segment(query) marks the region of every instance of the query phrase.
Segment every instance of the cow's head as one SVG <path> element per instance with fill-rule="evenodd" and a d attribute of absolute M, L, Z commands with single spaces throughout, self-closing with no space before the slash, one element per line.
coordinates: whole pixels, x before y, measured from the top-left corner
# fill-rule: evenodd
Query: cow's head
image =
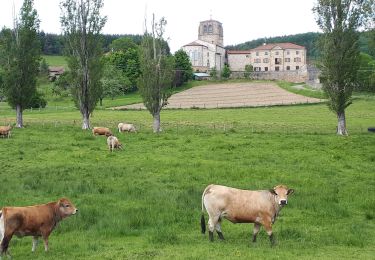
<path fill-rule="evenodd" d="M 270 191 L 275 197 L 275 201 L 276 200 L 278 204 L 282 206 L 287 205 L 288 194 L 289 195 L 291 194 L 295 191 L 292 189 L 288 189 L 286 186 L 282 185 L 277 185 L 279 186 L 275 186 L 272 190 L 271 188 Z"/>
<path fill-rule="evenodd" d="M 59 212 L 61 217 L 64 218 L 68 217 L 77 213 L 78 209 L 71 203 L 69 199 L 65 198 L 63 198 L 59 200 L 57 204 L 58 204 L 58 206 Z"/>

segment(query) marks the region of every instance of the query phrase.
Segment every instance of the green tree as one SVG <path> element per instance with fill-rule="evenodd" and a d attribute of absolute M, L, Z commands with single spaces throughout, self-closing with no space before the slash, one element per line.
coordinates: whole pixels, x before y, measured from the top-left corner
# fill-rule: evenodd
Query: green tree
<path fill-rule="evenodd" d="M 40 63 L 39 70 L 39 74 L 42 76 L 48 76 L 49 72 L 49 68 L 48 64 L 44 58 L 42 58 Z"/>
<path fill-rule="evenodd" d="M 166 20 L 164 18 L 160 19 L 159 23 L 156 23 L 154 15 L 153 14 L 152 27 L 152 33 L 145 32 L 141 46 L 140 65 L 141 63 L 141 75 L 139 79 L 139 89 L 145 106 L 153 117 L 153 129 L 154 133 L 160 133 L 160 113 L 162 109 L 167 103 L 167 101 L 171 94 L 170 90 L 172 85 L 174 66 L 173 57 L 167 55 L 168 50 L 165 46 L 163 39 L 164 28 L 166 24 Z"/>
<path fill-rule="evenodd" d="M 356 90 L 359 91 L 366 91 L 375 92 L 375 87 L 373 79 L 373 76 L 375 72 L 375 60 L 369 55 L 364 53 L 360 53 L 360 66 L 358 72 L 358 85 L 356 86 Z"/>
<path fill-rule="evenodd" d="M 111 43 L 109 47 L 112 52 L 116 52 L 121 51 L 125 52 L 130 49 L 138 49 L 138 45 L 134 42 L 132 38 L 128 37 L 122 37 L 115 40 Z"/>
<path fill-rule="evenodd" d="M 188 54 L 183 50 L 181 49 L 177 51 L 174 56 L 175 58 L 175 66 L 176 74 L 178 73 L 181 75 L 182 83 L 187 82 L 192 79 L 193 75 L 192 63 L 191 65 L 191 63 Z"/>
<path fill-rule="evenodd" d="M 212 69 L 211 67 L 210 74 L 211 79 L 216 80 L 217 80 L 218 75 L 216 74 L 218 74 L 217 71 L 216 67 L 213 67 Z"/>
<path fill-rule="evenodd" d="M 244 76 L 246 79 L 250 77 L 252 72 L 253 72 L 253 66 L 251 64 L 247 64 L 246 66 L 245 64 L 245 71 Z"/>
<path fill-rule="evenodd" d="M 16 127 L 23 128 L 23 110 L 29 106 L 32 98 L 37 95 L 36 92 L 37 76 L 39 71 L 40 53 L 40 42 L 38 38 L 39 22 L 37 12 L 34 8 L 34 0 L 25 0 L 20 11 L 19 17 L 15 19 L 13 30 L 7 29 L 3 29 L 1 36 L 1 43 L 5 57 L 1 58 L 4 71 L 4 91 L 10 106 L 16 109 Z"/>
<path fill-rule="evenodd" d="M 112 99 L 117 96 L 123 93 L 123 90 L 124 86 L 128 86 L 132 84 L 131 83 L 127 77 L 123 74 L 122 70 L 118 69 L 118 68 L 111 64 L 105 64 L 104 69 L 103 78 L 101 79 L 102 83 L 103 91 L 102 95 L 100 98 L 100 106 L 102 106 L 102 101 L 104 97 L 109 97 Z"/>
<path fill-rule="evenodd" d="M 221 75 L 224 79 L 228 79 L 230 77 L 231 73 L 231 71 L 229 65 L 225 64 L 223 69 L 221 73 Z"/>
<path fill-rule="evenodd" d="M 82 124 L 82 129 L 90 129 L 90 116 L 102 94 L 101 75 L 102 77 L 103 64 L 101 59 L 102 55 L 102 46 L 100 33 L 106 22 L 106 17 L 100 16 L 100 11 L 103 6 L 103 0 L 63 0 L 60 5 L 62 13 L 61 19 L 61 23 L 66 39 L 67 60 L 71 73 L 71 79 L 72 81 L 70 85 L 75 102 L 81 113 L 83 121 Z"/>
<path fill-rule="evenodd" d="M 369 0 L 318 0 L 316 5 L 313 10 L 316 15 L 316 19 L 317 23 L 322 30 L 323 34 L 319 42 L 319 47 L 321 55 L 319 62 L 319 66 L 321 70 L 321 80 L 323 85 L 323 89 L 328 97 L 329 101 L 329 108 L 336 113 L 338 119 L 337 134 L 342 135 L 347 135 L 345 110 L 352 102 L 352 94 L 354 86 L 357 84 L 357 71 L 359 67 L 359 43 L 358 45 L 359 35 L 357 30 L 362 24 L 366 15 L 364 7 L 369 4 Z"/>

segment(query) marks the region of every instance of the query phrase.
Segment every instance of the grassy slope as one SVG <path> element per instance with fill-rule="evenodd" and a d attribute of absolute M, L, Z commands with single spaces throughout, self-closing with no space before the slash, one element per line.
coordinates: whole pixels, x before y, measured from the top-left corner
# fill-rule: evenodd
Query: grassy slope
<path fill-rule="evenodd" d="M 26 112 L 24 117 L 29 126 L 24 129 L 14 129 L 12 139 L 0 139 L 1 190 L 0 205 L 26 205 L 54 200 L 62 196 L 70 197 L 80 209 L 79 214 L 64 221 L 50 237 L 50 253 L 45 254 L 40 246 L 36 254 L 32 256 L 30 238 L 12 240 L 11 249 L 15 258 L 24 259 L 34 257 L 41 259 L 174 259 L 261 258 L 336 259 L 349 258 L 370 259 L 374 256 L 375 236 L 374 155 L 375 135 L 366 133 L 366 126 L 375 125 L 375 102 L 371 99 L 360 99 L 347 109 L 348 125 L 351 136 L 343 139 L 334 135 L 336 119 L 324 104 L 317 105 L 245 109 L 199 110 L 171 110 L 162 112 L 163 133 L 157 136 L 151 133 L 151 116 L 145 111 L 95 111 L 93 119 L 94 124 L 110 126 L 114 131 L 118 121 L 130 121 L 142 126 L 138 134 L 118 135 L 126 150 L 110 154 L 106 149 L 105 139 L 80 130 L 79 125 L 80 116 L 77 111 L 53 110 Z M 241 188 L 264 189 L 279 183 L 284 183 L 297 190 L 273 227 L 279 245 L 271 249 L 263 229 L 256 245 L 250 243 L 251 225 L 234 225 L 224 220 L 223 229 L 227 241 L 210 243 L 207 237 L 200 234 L 199 222 L 202 190 L 209 183 L 217 183 Z M 13 118 L 13 113 L 3 119 Z"/>

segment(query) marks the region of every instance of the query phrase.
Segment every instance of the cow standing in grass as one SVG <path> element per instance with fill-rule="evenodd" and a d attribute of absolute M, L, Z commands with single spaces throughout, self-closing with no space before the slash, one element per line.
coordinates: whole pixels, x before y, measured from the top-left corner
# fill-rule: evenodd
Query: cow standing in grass
<path fill-rule="evenodd" d="M 122 150 L 123 148 L 122 144 L 120 142 L 117 137 L 116 137 L 112 135 L 107 138 L 107 143 L 109 150 L 109 151 L 113 152 L 114 149 L 118 149 Z"/>
<path fill-rule="evenodd" d="M 1 137 L 5 137 L 9 138 L 11 135 L 11 131 L 12 127 L 9 125 L 7 126 L 0 126 L 0 135 Z"/>
<path fill-rule="evenodd" d="M 33 236 L 33 242 L 32 251 L 35 251 L 39 237 L 42 237 L 44 241 L 45 251 L 48 251 L 48 237 L 59 222 L 65 218 L 75 214 L 78 210 L 68 199 L 64 198 L 57 201 L 45 204 L 23 207 L 4 207 L 0 212 L 0 257 L 7 252 L 10 240 L 11 240 L 13 235 L 20 237 L 27 236 Z"/>
<path fill-rule="evenodd" d="M 272 225 L 275 221 L 282 207 L 287 205 L 287 201 L 288 195 L 292 194 L 295 190 L 289 189 L 283 185 L 279 185 L 269 190 L 257 190 L 259 191 L 244 190 L 218 185 L 212 185 L 207 186 L 202 195 L 202 212 L 201 223 L 202 233 L 205 233 L 206 229 L 204 215 L 204 209 L 208 211 L 209 219 L 208 223 L 209 229 L 209 237 L 210 241 L 213 241 L 213 233 L 215 228 L 220 239 L 224 239 L 221 229 L 221 222 L 224 217 L 233 223 L 254 223 L 253 238 L 253 242 L 256 242 L 256 237 L 260 229 L 260 226 L 263 225 L 269 236 L 272 245 L 275 243 L 272 231 Z"/>

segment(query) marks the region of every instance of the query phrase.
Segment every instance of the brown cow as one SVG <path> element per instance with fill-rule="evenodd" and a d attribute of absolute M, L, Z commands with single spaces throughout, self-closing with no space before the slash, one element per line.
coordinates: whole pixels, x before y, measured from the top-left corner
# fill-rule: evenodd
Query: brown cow
<path fill-rule="evenodd" d="M 218 185 L 212 185 L 207 186 L 202 195 L 202 212 L 201 223 L 202 233 L 205 233 L 206 227 L 204 217 L 204 207 L 207 211 L 209 216 L 208 226 L 209 224 L 209 237 L 210 241 L 213 241 L 213 233 L 215 228 L 220 239 L 224 239 L 221 229 L 221 222 L 223 217 L 234 223 L 254 223 L 253 238 L 253 242 L 256 242 L 256 237 L 259 231 L 261 225 L 263 225 L 269 236 L 272 245 L 275 243 L 272 231 L 272 225 L 275 221 L 282 207 L 287 205 L 287 201 L 288 195 L 292 194 L 295 190 L 289 189 L 283 185 L 279 185 L 269 190 L 260 190 L 258 191 L 244 190 Z"/>
<path fill-rule="evenodd" d="M 107 136 L 107 137 L 112 135 L 112 133 L 110 129 L 105 127 L 94 127 L 92 130 L 92 132 L 94 136 L 99 135 L 103 135 Z"/>
<path fill-rule="evenodd" d="M 10 131 L 12 127 L 9 125 L 7 126 L 0 126 L 0 136 L 3 136 L 9 138 L 11 135 L 11 131 Z"/>
<path fill-rule="evenodd" d="M 13 235 L 20 237 L 27 236 L 33 236 L 33 240 L 32 251 L 34 252 L 36 248 L 39 236 L 43 238 L 45 247 L 45 251 L 48 251 L 48 237 L 59 222 L 65 218 L 75 214 L 78 210 L 68 199 L 63 198 L 55 202 L 51 202 L 46 204 L 23 207 L 4 207 L 0 213 L 0 256 L 7 253 L 9 243 Z"/>

